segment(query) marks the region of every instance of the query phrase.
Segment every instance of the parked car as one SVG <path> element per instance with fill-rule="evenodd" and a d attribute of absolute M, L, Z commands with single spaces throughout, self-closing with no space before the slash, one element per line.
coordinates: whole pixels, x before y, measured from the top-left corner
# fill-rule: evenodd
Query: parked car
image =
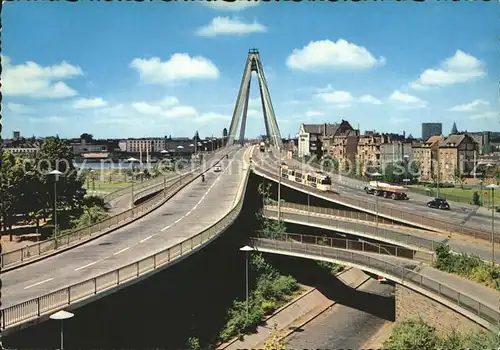
<path fill-rule="evenodd" d="M 430 208 L 440 209 L 444 210 L 448 210 L 450 209 L 450 205 L 448 203 L 445 199 L 437 198 L 435 198 L 427 203 L 427 206 Z"/>
<path fill-rule="evenodd" d="M 214 168 L 214 172 L 221 172 L 221 166 L 220 165 L 216 165 Z"/>

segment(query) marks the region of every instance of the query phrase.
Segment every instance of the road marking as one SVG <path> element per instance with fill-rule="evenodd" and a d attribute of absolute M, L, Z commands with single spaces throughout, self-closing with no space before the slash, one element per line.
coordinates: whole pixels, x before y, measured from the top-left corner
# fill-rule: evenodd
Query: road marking
<path fill-rule="evenodd" d="M 170 228 L 172 225 L 169 225 L 167 226 L 160 230 L 162 231 L 162 232 Z"/>
<path fill-rule="evenodd" d="M 175 223 L 173 224 L 177 223 L 183 219 L 183 217 L 180 218 L 173 222 Z"/>
<path fill-rule="evenodd" d="M 82 269 L 86 268 L 95 264 L 103 260 L 99 260 L 95 261 L 80 267 L 74 270 L 77 271 L 78 271 Z"/>
<path fill-rule="evenodd" d="M 128 250 L 129 249 L 131 248 L 129 247 L 127 247 L 123 249 L 113 254 L 113 255 L 117 255 Z"/>
<path fill-rule="evenodd" d="M 189 210 L 183 217 L 184 217 L 190 214 L 193 210 L 193 209 Z"/>
<path fill-rule="evenodd" d="M 24 289 L 28 289 L 41 284 L 45 283 L 54 279 L 55 278 L 48 278 L 48 279 L 35 283 L 24 288 Z"/>
<path fill-rule="evenodd" d="M 149 236 L 141 240 L 140 243 L 142 243 L 148 240 L 154 236 L 152 235 L 150 236 Z"/>

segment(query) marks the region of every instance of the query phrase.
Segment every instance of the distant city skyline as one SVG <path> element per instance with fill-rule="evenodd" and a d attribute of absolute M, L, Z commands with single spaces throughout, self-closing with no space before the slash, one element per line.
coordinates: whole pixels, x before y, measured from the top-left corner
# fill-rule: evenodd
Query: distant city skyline
<path fill-rule="evenodd" d="M 296 136 L 301 123 L 334 123 L 344 119 L 364 130 L 421 135 L 421 122 L 441 122 L 446 133 L 456 121 L 459 130 L 478 131 L 499 129 L 499 119 L 497 39 L 494 34 L 497 21 L 496 13 L 485 3 L 469 3 L 458 6 L 452 3 L 400 4 L 366 3 L 362 5 L 254 3 L 247 7 L 237 3 L 218 3 L 218 7 L 203 3 L 157 3 L 140 6 L 129 4 L 98 5 L 84 2 L 80 4 L 21 3 L 5 7 L 3 14 L 3 130 L 21 129 L 23 135 L 58 135 L 68 138 L 90 131 L 97 138 L 160 137 L 166 134 L 191 136 L 196 129 L 203 134 L 221 136 L 222 129 L 229 126 L 235 103 L 248 49 L 259 48 L 281 134 Z M 257 84 L 252 84 L 247 136 L 254 137 L 265 133 Z M 87 30 L 90 21 L 95 32 L 101 33 L 98 37 Z M 47 36 L 46 31 L 57 33 L 73 33 Z"/>

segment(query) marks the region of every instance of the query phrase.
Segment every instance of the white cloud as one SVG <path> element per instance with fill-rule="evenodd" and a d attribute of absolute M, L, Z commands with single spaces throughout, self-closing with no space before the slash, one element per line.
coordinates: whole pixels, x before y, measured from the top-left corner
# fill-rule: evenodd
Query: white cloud
<path fill-rule="evenodd" d="M 198 115 L 198 111 L 193 107 L 189 106 L 174 106 L 173 108 L 166 111 L 164 112 L 165 116 L 170 117 L 176 118 L 181 117 L 194 117 Z"/>
<path fill-rule="evenodd" d="M 168 61 L 162 61 L 157 57 L 146 59 L 136 58 L 130 63 L 130 67 L 138 71 L 141 79 L 144 83 L 155 84 L 162 84 L 180 80 L 203 79 L 217 79 L 219 76 L 219 69 L 209 60 L 200 56 L 191 57 L 187 54 L 183 53 L 174 53 Z"/>
<path fill-rule="evenodd" d="M 97 108 L 104 107 L 108 105 L 108 102 L 104 100 L 101 98 L 94 98 L 90 99 L 84 98 L 83 98 L 76 100 L 73 104 L 73 108 L 78 109 Z"/>
<path fill-rule="evenodd" d="M 373 104 L 378 105 L 382 104 L 382 101 L 378 99 L 371 95 L 364 95 L 359 98 L 359 102 Z"/>
<path fill-rule="evenodd" d="M 252 109 L 248 109 L 247 112 L 247 116 L 250 117 L 258 117 L 262 116 L 262 112 L 258 111 L 260 110 Z"/>
<path fill-rule="evenodd" d="M 406 108 L 423 108 L 427 106 L 427 102 L 415 96 L 403 93 L 397 90 L 393 92 L 389 98 L 392 102 L 393 101 L 403 104 Z"/>
<path fill-rule="evenodd" d="M 454 84 L 467 82 L 484 76 L 486 73 L 484 69 L 484 63 L 475 57 L 460 50 L 457 50 L 454 56 L 448 58 L 443 61 L 438 69 L 428 69 L 423 72 L 418 79 L 410 84 L 413 89 L 424 89 L 431 86 L 445 86 Z"/>
<path fill-rule="evenodd" d="M 79 66 L 74 66 L 65 61 L 55 65 L 43 67 L 33 61 L 29 61 L 18 65 L 11 65 L 10 57 L 2 56 L 3 68 L 2 76 L 3 94 L 7 96 L 26 96 L 34 98 L 60 98 L 76 96 L 78 93 L 67 85 L 62 80 L 73 78 L 84 74 L 82 70 Z"/>
<path fill-rule="evenodd" d="M 247 23 L 237 18 L 232 19 L 228 17 L 215 17 L 209 24 L 200 28 L 196 30 L 195 34 L 199 36 L 210 37 L 215 37 L 218 35 L 243 35 L 253 33 L 263 33 L 267 31 L 266 27 L 255 20 L 253 23 Z"/>
<path fill-rule="evenodd" d="M 333 90 L 330 84 L 327 87 L 322 89 L 318 89 L 319 93 L 314 96 L 320 98 L 323 102 L 336 105 L 337 107 L 346 108 L 350 107 L 351 103 L 359 102 L 373 104 L 378 105 L 383 103 L 380 100 L 371 95 L 364 95 L 358 98 L 354 96 L 349 92 L 345 91 Z"/>
<path fill-rule="evenodd" d="M 199 115 L 196 119 L 196 121 L 201 123 L 206 122 L 217 120 L 231 120 L 232 117 L 228 115 L 221 114 L 217 113 L 209 112 Z"/>
<path fill-rule="evenodd" d="M 9 102 L 6 106 L 11 112 L 19 114 L 23 114 L 33 112 L 34 110 L 32 107 L 22 104 L 13 103 Z"/>
<path fill-rule="evenodd" d="M 459 112 L 471 112 L 475 111 L 482 106 L 488 106 L 490 102 L 486 101 L 477 99 L 469 103 L 455 106 L 449 109 L 450 111 Z"/>
<path fill-rule="evenodd" d="M 491 111 L 487 112 L 476 114 L 470 116 L 470 119 L 476 120 L 480 120 L 498 118 L 499 118 L 500 121 L 500 113 L 496 112 L 492 112 Z"/>
<path fill-rule="evenodd" d="M 306 117 L 310 117 L 309 118 L 317 116 L 323 116 L 324 114 L 325 113 L 321 111 L 311 110 L 306 112 Z"/>
<path fill-rule="evenodd" d="M 203 1 L 202 4 L 206 6 L 210 7 L 216 10 L 227 11 L 241 11 L 253 7 L 257 6 L 261 3 L 259 1 L 237 0 L 233 2 L 219 1 Z"/>
<path fill-rule="evenodd" d="M 287 59 L 286 63 L 289 68 L 295 70 L 310 71 L 330 69 L 365 69 L 385 64 L 385 59 L 381 57 L 377 59 L 365 48 L 346 41 L 340 38 L 336 43 L 329 40 L 311 41 L 301 49 L 294 49 Z"/>

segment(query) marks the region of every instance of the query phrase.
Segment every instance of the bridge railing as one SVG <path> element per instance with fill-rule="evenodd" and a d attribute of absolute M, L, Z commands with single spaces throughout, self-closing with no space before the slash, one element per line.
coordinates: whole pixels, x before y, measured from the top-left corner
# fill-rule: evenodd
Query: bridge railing
<path fill-rule="evenodd" d="M 415 271 L 403 265 L 399 265 L 388 262 L 378 258 L 353 251 L 348 251 L 336 248 L 312 244 L 302 243 L 287 242 L 276 240 L 257 238 L 252 238 L 251 241 L 252 246 L 258 249 L 263 248 L 286 251 L 331 259 L 340 262 L 345 262 L 369 268 L 377 271 L 389 278 L 394 278 L 397 283 L 398 279 L 403 285 L 416 286 L 434 295 L 438 296 L 484 320 L 493 327 L 496 327 L 500 321 L 500 312 L 496 309 L 481 302 L 474 297 L 463 293 L 450 286 L 444 284 Z"/>
<path fill-rule="evenodd" d="M 223 218 L 207 229 L 200 233 L 158 253 L 139 260 L 115 270 L 47 294 L 6 308 L 2 309 L 1 326 L 4 329 L 18 325 L 51 313 L 75 303 L 132 281 L 177 260 L 205 244 L 220 234 L 235 221 L 239 214 L 243 205 L 249 172 L 247 172 L 244 181 L 244 188 L 236 205 Z"/>
<path fill-rule="evenodd" d="M 427 262 L 432 262 L 434 254 L 430 252 L 418 252 L 418 255 L 413 249 L 380 243 L 369 242 L 362 240 L 354 240 L 343 238 L 338 238 L 325 236 L 321 236 L 287 232 L 280 236 L 272 238 L 274 240 L 307 244 L 311 244 L 342 249 L 360 251 L 368 253 L 373 253 L 410 259 L 423 260 Z"/>
<path fill-rule="evenodd" d="M 378 210 L 375 203 L 342 195 L 338 193 L 327 191 L 319 191 L 312 187 L 283 178 L 281 182 L 296 188 L 300 188 L 303 192 L 307 192 L 327 198 L 339 203 L 375 214 L 378 212 L 379 216 L 383 216 L 400 221 L 439 231 L 455 233 L 471 236 L 477 239 L 491 240 L 491 232 L 474 229 L 451 222 L 394 208 L 387 207 L 383 205 L 384 199 L 378 200 Z M 277 171 L 272 172 L 254 163 L 254 169 L 265 176 L 274 180 L 278 181 Z M 494 238 L 496 242 L 500 242 L 500 235 Z"/>
<path fill-rule="evenodd" d="M 387 228 L 383 226 L 377 226 L 368 222 L 367 223 L 337 220 L 330 216 L 334 216 L 335 209 L 329 208 L 310 206 L 286 202 L 281 204 L 281 218 L 287 217 L 293 220 L 293 214 L 298 215 L 306 216 L 303 221 L 320 225 L 325 225 L 326 219 L 328 227 L 342 231 L 354 233 L 362 231 L 363 233 L 374 237 L 378 237 L 407 245 L 412 246 L 430 251 L 434 251 L 441 243 L 407 233 L 402 232 L 395 228 Z M 264 210 L 264 214 L 271 212 L 277 214 L 277 206 L 265 206 Z M 312 212 L 312 216 L 307 214 Z"/>
<path fill-rule="evenodd" d="M 78 229 L 35 243 L 26 246 L 22 248 L 3 253 L 1 255 L 1 263 L 2 269 L 16 266 L 41 256 L 51 253 L 56 250 L 64 249 L 81 241 L 90 237 L 101 234 L 106 231 L 122 226 L 145 214 L 163 202 L 170 196 L 174 194 L 181 188 L 189 183 L 194 178 L 200 174 L 203 170 L 198 169 L 183 175 L 166 181 L 160 186 L 165 186 L 161 193 L 141 204 L 123 212 L 105 219 L 97 223 Z"/>
<path fill-rule="evenodd" d="M 133 183 L 133 184 L 122 188 L 107 194 L 102 197 L 106 204 L 113 200 L 129 193 L 134 193 L 134 198 L 141 198 L 137 196 L 136 197 L 135 193 L 139 193 L 142 189 L 148 188 L 152 186 L 156 186 L 161 185 L 164 181 L 164 177 L 157 177 L 152 179 L 151 179 Z M 210 155 L 206 160 L 207 161 L 218 155 L 223 150 L 219 150 Z M 180 173 L 180 175 L 174 178 L 180 178 L 178 177 L 188 174 L 194 170 L 186 170 Z M 168 176 L 167 181 L 171 180 L 175 177 Z"/>

